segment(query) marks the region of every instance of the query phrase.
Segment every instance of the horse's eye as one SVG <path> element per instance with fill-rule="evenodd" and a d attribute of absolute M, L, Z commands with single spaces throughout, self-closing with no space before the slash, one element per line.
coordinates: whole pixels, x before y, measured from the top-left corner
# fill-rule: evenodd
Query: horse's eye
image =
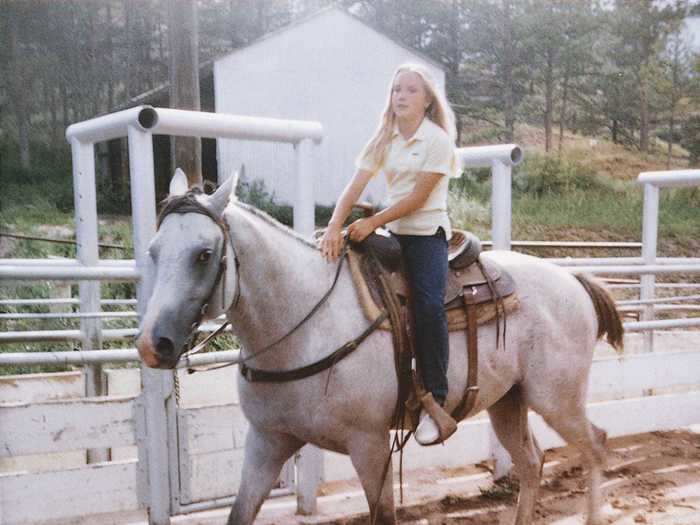
<path fill-rule="evenodd" d="M 211 250 L 203 250 L 198 256 L 197 261 L 200 263 L 205 263 L 209 262 L 212 252 Z"/>

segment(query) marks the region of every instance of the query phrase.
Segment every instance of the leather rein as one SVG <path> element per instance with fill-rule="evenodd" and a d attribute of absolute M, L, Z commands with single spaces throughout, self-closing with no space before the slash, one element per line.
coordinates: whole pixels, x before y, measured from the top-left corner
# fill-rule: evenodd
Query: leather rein
<path fill-rule="evenodd" d="M 209 341 L 231 325 L 228 320 L 198 344 L 182 354 L 179 358 L 185 360 L 189 373 L 212 370 L 236 365 L 240 365 L 240 372 L 248 382 L 287 382 L 309 377 L 329 368 L 352 353 L 389 316 L 386 310 L 357 337 L 347 342 L 329 355 L 309 365 L 288 370 L 277 371 L 257 369 L 247 366 L 246 362 L 272 350 L 275 346 L 292 335 L 312 317 L 328 299 L 338 282 L 343 263 L 347 255 L 347 245 L 344 245 L 332 284 L 323 296 L 299 322 L 285 334 L 266 346 L 248 355 L 225 364 L 199 368 L 190 367 L 189 358 L 204 349 Z M 157 230 L 166 216 L 173 213 L 183 214 L 190 213 L 199 213 L 212 219 L 222 231 L 223 237 L 222 253 L 216 278 L 207 299 L 200 309 L 197 320 L 192 324 L 187 344 L 189 346 L 196 336 L 197 330 L 209 305 L 209 300 L 222 280 L 222 309 L 226 309 L 225 299 L 226 295 L 225 290 L 227 264 L 226 249 L 228 243 L 234 254 L 234 268 L 236 275 L 236 293 L 229 310 L 234 311 L 240 301 L 240 262 L 231 242 L 228 225 L 197 200 L 195 196 L 204 194 L 198 187 L 181 196 L 169 199 L 159 214 L 157 224 Z"/>

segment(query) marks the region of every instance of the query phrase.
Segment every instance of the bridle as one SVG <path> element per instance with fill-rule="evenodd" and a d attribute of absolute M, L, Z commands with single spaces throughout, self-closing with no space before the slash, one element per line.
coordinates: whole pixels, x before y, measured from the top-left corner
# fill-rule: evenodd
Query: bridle
<path fill-rule="evenodd" d="M 221 309 L 226 311 L 226 275 L 228 263 L 227 258 L 227 246 L 230 246 L 234 256 L 234 270 L 238 279 L 239 271 L 239 261 L 230 239 L 230 234 L 228 224 L 215 215 L 212 211 L 198 201 L 197 196 L 205 194 L 200 188 L 195 187 L 183 195 L 168 199 L 158 215 L 156 229 L 160 229 L 163 220 L 169 215 L 174 213 L 178 214 L 197 213 L 209 217 L 221 229 L 223 241 L 216 279 L 213 283 L 206 300 L 200 308 L 196 321 L 191 326 L 188 340 L 192 339 L 193 335 L 201 323 L 217 286 L 221 283 Z M 232 307 L 236 305 L 240 297 L 240 289 L 237 285 L 235 296 L 232 302 Z"/>
<path fill-rule="evenodd" d="M 381 315 L 357 337 L 341 346 L 328 356 L 308 366 L 286 371 L 267 371 L 250 368 L 245 363 L 270 351 L 277 345 L 292 335 L 312 317 L 326 302 L 337 284 L 347 252 L 347 244 L 344 244 L 332 284 L 326 292 L 304 317 L 283 335 L 264 347 L 252 352 L 248 356 L 223 364 L 199 369 L 190 366 L 189 358 L 204 349 L 209 341 L 222 332 L 231 324 L 228 320 L 198 344 L 182 354 L 179 359 L 184 360 L 190 373 L 205 370 L 211 370 L 240 364 L 241 372 L 248 381 L 281 382 L 299 379 L 313 375 L 332 366 L 355 350 L 389 315 L 385 312 Z M 226 296 L 227 245 L 234 254 L 234 269 L 236 277 L 236 292 L 228 310 L 233 311 L 239 304 L 241 295 L 240 288 L 240 261 L 234 249 L 227 223 L 215 215 L 205 206 L 198 201 L 196 197 L 204 193 L 198 188 L 194 188 L 183 195 L 169 199 L 159 214 L 157 224 L 158 229 L 166 216 L 173 213 L 183 214 L 190 213 L 199 213 L 212 219 L 222 231 L 223 237 L 222 253 L 216 278 L 209 293 L 207 301 L 201 306 L 196 320 L 191 326 L 190 333 L 187 338 L 187 346 L 190 346 L 195 337 L 216 287 L 221 281 L 222 291 L 222 309 L 227 310 L 225 302 Z"/>

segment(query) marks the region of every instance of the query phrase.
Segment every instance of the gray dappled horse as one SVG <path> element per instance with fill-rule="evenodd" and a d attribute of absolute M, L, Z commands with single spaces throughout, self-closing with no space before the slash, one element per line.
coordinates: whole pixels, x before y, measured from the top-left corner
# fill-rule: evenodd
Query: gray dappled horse
<path fill-rule="evenodd" d="M 236 175 L 210 196 L 193 196 L 211 213 L 170 213 L 163 220 L 149 250 L 155 285 L 143 319 L 137 345 L 143 361 L 150 367 L 174 368 L 194 327 L 203 318 L 213 318 L 225 312 L 242 344 L 242 357 L 254 357 L 246 363 L 258 369 L 278 371 L 298 368 L 318 361 L 363 332 L 369 324 L 359 304 L 348 266 L 344 266 L 327 301 L 298 330 L 283 338 L 311 310 L 333 281 L 337 266 L 324 260 L 315 245 L 256 209 L 235 201 Z M 588 524 L 599 523 L 600 486 L 604 464 L 606 434 L 587 419 L 585 406 L 588 378 L 595 343 L 605 332 L 613 346 L 622 347 L 622 328 L 613 302 L 601 287 L 540 259 L 512 252 L 491 251 L 482 256 L 500 262 L 514 278 L 521 303 L 519 311 L 509 314 L 506 345 L 496 349 L 495 321 L 479 328 L 478 400 L 472 414 L 486 408 L 499 440 L 510 453 L 520 480 L 516 524 L 531 524 L 543 463 L 543 455 L 528 425 L 527 412 L 531 407 L 569 443 L 578 447 L 589 469 Z M 331 368 L 302 380 L 280 383 L 238 381 L 241 407 L 249 423 L 240 489 L 227 523 L 250 525 L 276 480 L 284 462 L 306 443 L 349 455 L 365 491 L 372 518 L 380 523 L 395 523 L 391 468 L 383 480 L 384 467 L 390 460 L 389 430 L 398 392 L 390 332 L 374 331 L 354 352 Z M 451 332 L 446 410 L 454 410 L 465 388 L 467 369 L 464 332 Z M 186 176 L 178 169 L 170 185 L 170 198 L 187 193 Z M 228 263 L 225 272 L 219 270 L 223 255 Z"/>

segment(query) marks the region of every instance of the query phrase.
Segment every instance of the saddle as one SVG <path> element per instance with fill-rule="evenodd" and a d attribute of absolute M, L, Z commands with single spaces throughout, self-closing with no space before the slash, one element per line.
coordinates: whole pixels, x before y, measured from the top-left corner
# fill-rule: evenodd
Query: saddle
<path fill-rule="evenodd" d="M 378 327 L 392 332 L 396 370 L 399 380 L 399 401 L 408 411 L 395 417 L 395 428 L 416 428 L 421 407 L 433 415 L 436 403 L 424 388 L 417 369 L 413 344 L 413 329 L 410 288 L 402 268 L 401 249 L 399 241 L 388 234 L 372 233 L 363 243 L 351 243 L 348 253 L 349 266 L 362 308 L 368 320 L 375 321 L 385 310 L 390 315 Z M 441 442 L 457 429 L 455 423 L 470 414 L 475 406 L 478 392 L 477 377 L 478 366 L 477 325 L 497 320 L 497 347 L 501 344 L 501 327 L 504 346 L 507 314 L 519 308 L 514 282 L 510 275 L 495 262 L 480 257 L 481 247 L 477 237 L 467 231 L 455 230 L 448 246 L 449 268 L 444 302 L 449 331 L 466 330 L 468 363 L 467 384 L 462 400 L 451 415 L 453 419 L 444 436 L 441 428 Z"/>

